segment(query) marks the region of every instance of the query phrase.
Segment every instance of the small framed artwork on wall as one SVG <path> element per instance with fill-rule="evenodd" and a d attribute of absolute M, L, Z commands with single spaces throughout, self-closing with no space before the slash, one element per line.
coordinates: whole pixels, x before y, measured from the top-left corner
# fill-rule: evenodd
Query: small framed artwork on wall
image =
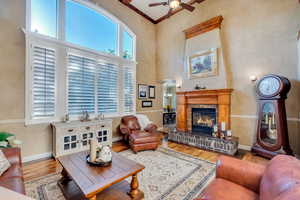
<path fill-rule="evenodd" d="M 152 107 L 152 101 L 142 101 L 142 105 L 143 109 L 145 107 Z"/>
<path fill-rule="evenodd" d="M 143 84 L 138 84 L 138 98 L 140 99 L 144 99 L 148 98 L 148 86 Z"/>
<path fill-rule="evenodd" d="M 149 98 L 154 99 L 155 99 L 155 86 L 149 86 Z"/>

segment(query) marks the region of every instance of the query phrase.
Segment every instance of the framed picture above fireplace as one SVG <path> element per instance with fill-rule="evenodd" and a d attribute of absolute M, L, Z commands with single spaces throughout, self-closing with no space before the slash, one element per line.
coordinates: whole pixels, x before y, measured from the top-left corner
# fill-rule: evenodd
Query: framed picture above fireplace
<path fill-rule="evenodd" d="M 195 78 L 203 78 L 207 77 L 216 76 L 218 75 L 218 59 L 217 48 L 213 48 L 200 53 L 198 53 L 193 55 L 188 58 L 189 73 L 189 77 L 190 79 Z"/>

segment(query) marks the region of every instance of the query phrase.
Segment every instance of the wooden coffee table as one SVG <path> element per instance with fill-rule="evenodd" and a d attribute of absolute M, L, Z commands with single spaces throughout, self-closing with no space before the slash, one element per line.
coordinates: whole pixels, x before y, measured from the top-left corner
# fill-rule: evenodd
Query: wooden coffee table
<path fill-rule="evenodd" d="M 128 159 L 114 152 L 111 166 L 107 167 L 98 167 L 90 166 L 86 161 L 87 152 L 81 152 L 60 157 L 57 159 L 63 167 L 62 178 L 58 183 L 66 199 L 79 200 L 85 199 L 94 200 L 121 200 L 131 200 L 129 199 L 139 200 L 144 198 L 144 193 L 138 189 L 139 184 L 138 183 L 137 174 L 145 168 L 144 166 Z M 125 179 L 132 176 L 131 185 Z"/>

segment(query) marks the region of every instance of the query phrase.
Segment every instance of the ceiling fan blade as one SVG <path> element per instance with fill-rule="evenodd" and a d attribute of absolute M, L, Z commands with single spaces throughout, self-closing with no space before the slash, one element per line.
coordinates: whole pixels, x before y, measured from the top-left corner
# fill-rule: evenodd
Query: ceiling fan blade
<path fill-rule="evenodd" d="M 149 4 L 149 7 L 151 7 L 163 5 L 166 6 L 164 5 L 168 5 L 168 3 L 166 2 L 161 2 L 159 3 L 153 3 Z"/>
<path fill-rule="evenodd" d="M 196 8 L 190 5 L 185 3 L 181 3 L 180 6 L 185 9 L 190 11 L 191 12 Z"/>
<path fill-rule="evenodd" d="M 206 0 L 197 0 L 194 2 L 201 3 L 205 1 Z"/>
<path fill-rule="evenodd" d="M 167 18 L 169 18 L 172 14 L 173 9 L 171 8 L 170 8 L 167 14 Z"/>

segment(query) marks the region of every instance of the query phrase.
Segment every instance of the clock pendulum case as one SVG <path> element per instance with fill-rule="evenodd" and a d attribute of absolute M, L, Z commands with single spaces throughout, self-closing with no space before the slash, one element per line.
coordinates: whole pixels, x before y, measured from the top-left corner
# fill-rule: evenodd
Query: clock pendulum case
<path fill-rule="evenodd" d="M 258 96 L 258 105 L 259 107 L 258 114 L 257 137 L 256 142 L 253 146 L 251 150 L 254 153 L 270 159 L 276 155 L 281 154 L 293 155 L 293 152 L 290 147 L 289 142 L 287 123 L 286 111 L 285 106 L 285 100 L 289 91 L 291 87 L 290 81 L 286 78 L 281 76 L 271 74 L 263 77 L 258 83 L 256 87 L 256 92 Z"/>

